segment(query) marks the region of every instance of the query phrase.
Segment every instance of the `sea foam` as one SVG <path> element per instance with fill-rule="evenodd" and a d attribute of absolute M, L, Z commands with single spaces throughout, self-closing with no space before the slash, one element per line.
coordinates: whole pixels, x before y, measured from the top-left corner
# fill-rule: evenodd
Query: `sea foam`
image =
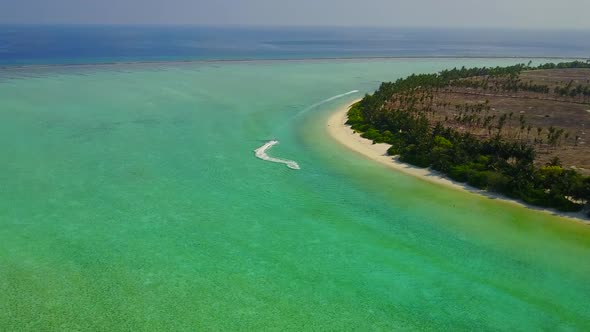
<path fill-rule="evenodd" d="M 300 168 L 299 164 L 295 161 L 277 158 L 272 157 L 267 154 L 267 151 L 275 145 L 280 142 L 276 140 L 272 140 L 265 143 L 265 144 L 254 151 L 257 158 L 267 161 L 284 164 L 288 167 L 292 169 L 299 170 Z"/>

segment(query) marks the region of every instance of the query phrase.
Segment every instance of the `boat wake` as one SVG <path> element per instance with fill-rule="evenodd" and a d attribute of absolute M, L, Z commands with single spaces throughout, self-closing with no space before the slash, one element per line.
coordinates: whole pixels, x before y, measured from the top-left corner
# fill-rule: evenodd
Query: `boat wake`
<path fill-rule="evenodd" d="M 271 157 L 267 153 L 273 146 L 279 144 L 279 140 L 270 140 L 260 147 L 254 151 L 257 158 L 267 161 L 276 163 L 280 163 L 284 164 L 291 169 L 300 170 L 300 167 L 298 163 L 294 161 L 285 159 Z M 300 112 L 296 114 L 293 118 L 300 116 L 312 110 L 317 107 L 335 100 L 349 95 L 354 94 L 359 92 L 359 90 L 353 90 L 348 92 L 333 96 L 316 103 L 306 108 Z"/>
<path fill-rule="evenodd" d="M 308 107 L 296 115 L 300 116 L 310 111 L 311 110 L 324 104 L 349 95 L 354 94 L 359 92 L 359 90 L 353 90 L 348 92 L 331 97 L 316 103 Z"/>
<path fill-rule="evenodd" d="M 299 164 L 295 161 L 277 158 L 272 157 L 267 154 L 267 151 L 275 145 L 280 142 L 276 140 L 272 140 L 265 143 L 265 144 L 254 151 L 257 158 L 267 161 L 277 163 L 281 163 L 292 169 L 299 170 L 300 168 Z"/>

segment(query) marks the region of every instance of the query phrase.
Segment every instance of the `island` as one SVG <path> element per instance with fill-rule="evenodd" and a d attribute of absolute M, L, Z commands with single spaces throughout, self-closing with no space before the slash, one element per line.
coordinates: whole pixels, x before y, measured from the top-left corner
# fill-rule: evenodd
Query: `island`
<path fill-rule="evenodd" d="M 535 66 L 530 63 L 505 67 L 485 68 L 456 68 L 433 74 L 417 74 L 392 82 L 382 83 L 378 90 L 356 102 L 348 109 L 346 122 L 354 131 L 382 148 L 387 147 L 386 154 L 414 168 L 425 168 L 456 183 L 503 196 L 533 206 L 590 217 L 590 147 L 587 140 L 586 128 L 590 123 L 590 61 L 575 61 L 555 64 L 551 63 Z"/>

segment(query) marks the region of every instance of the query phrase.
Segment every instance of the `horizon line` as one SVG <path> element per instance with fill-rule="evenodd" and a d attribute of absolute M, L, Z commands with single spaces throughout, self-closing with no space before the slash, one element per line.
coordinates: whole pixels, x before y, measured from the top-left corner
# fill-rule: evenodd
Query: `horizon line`
<path fill-rule="evenodd" d="M 119 26 L 124 27 L 198 27 L 221 28 L 267 28 L 290 29 L 320 29 L 325 28 L 368 29 L 440 29 L 466 31 L 474 29 L 479 30 L 502 30 L 539 31 L 581 31 L 590 32 L 590 27 L 552 27 L 554 28 L 532 26 L 528 27 L 520 26 L 454 26 L 402 25 L 324 25 L 320 24 L 316 25 L 266 24 L 240 24 L 230 23 L 226 24 L 196 23 L 123 23 L 71 22 L 42 22 L 38 23 L 28 22 L 0 22 L 0 26 L 76 26 L 115 27 Z"/>

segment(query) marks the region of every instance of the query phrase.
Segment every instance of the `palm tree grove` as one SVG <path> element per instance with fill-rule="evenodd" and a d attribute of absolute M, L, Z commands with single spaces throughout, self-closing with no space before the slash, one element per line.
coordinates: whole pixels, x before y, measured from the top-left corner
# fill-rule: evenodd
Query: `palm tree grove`
<path fill-rule="evenodd" d="M 531 63 L 506 67 L 484 68 L 457 68 L 434 74 L 413 75 L 393 82 L 383 83 L 373 95 L 367 95 L 350 109 L 348 123 L 353 129 L 374 142 L 391 144 L 389 155 L 398 155 L 400 161 L 421 167 L 429 167 L 444 174 L 454 180 L 482 189 L 500 193 L 533 205 L 571 212 L 586 209 L 590 198 L 590 150 L 585 141 L 585 125 L 590 122 L 590 62 L 576 61 L 556 64 L 551 63 L 532 67 Z"/>

